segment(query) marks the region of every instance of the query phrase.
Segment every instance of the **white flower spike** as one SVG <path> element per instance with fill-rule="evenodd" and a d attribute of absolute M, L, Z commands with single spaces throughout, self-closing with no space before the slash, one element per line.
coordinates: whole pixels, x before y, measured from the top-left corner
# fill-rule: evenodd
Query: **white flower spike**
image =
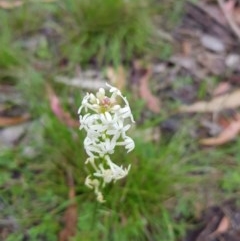
<path fill-rule="evenodd" d="M 108 84 L 105 85 L 109 88 L 110 97 L 107 96 L 105 89 L 100 88 L 96 95 L 87 93 L 83 99 L 80 107 L 78 111 L 80 124 L 80 130 L 84 129 L 87 134 L 84 143 L 84 147 L 89 157 L 85 163 L 86 165 L 90 165 L 93 170 L 91 174 L 87 176 L 85 183 L 89 188 L 94 189 L 98 202 L 104 202 L 104 198 L 100 189 L 104 188 L 107 183 L 114 182 L 125 177 L 128 173 L 130 169 L 130 165 L 126 168 L 119 166 L 110 159 L 110 155 L 114 154 L 116 146 L 124 146 L 127 151 L 128 152 L 132 151 L 135 146 L 134 141 L 125 132 L 132 126 L 128 123 L 130 122 L 134 123 L 134 121 L 128 101 L 122 94 L 120 90 Z"/>

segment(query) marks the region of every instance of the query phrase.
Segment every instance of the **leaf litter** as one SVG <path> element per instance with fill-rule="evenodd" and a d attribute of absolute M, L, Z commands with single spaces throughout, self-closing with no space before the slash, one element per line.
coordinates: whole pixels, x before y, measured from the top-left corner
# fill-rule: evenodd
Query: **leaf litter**
<path fill-rule="evenodd" d="M 178 113 L 188 117 L 196 116 L 196 118 L 209 132 L 203 136 L 200 134 L 196 136 L 202 149 L 208 149 L 204 146 L 211 146 L 211 150 L 219 146 L 229 143 L 233 145 L 232 141 L 239 137 L 240 129 L 239 106 L 240 108 L 240 80 L 239 82 L 240 71 L 239 58 L 240 60 L 239 49 L 240 45 L 238 40 L 240 27 L 239 22 L 239 1 L 230 0 L 206 1 L 202 0 L 197 2 L 187 2 L 182 22 L 175 32 L 181 46 L 182 43 L 182 52 L 178 53 L 174 63 L 179 65 L 187 74 L 193 77 L 195 87 L 191 90 L 198 92 L 201 85 L 206 85 L 205 96 L 199 96 L 193 101 L 187 105 L 183 102 L 179 103 Z M 182 241 L 236 241 L 240 240 L 239 224 L 239 205 L 236 204 L 237 200 L 225 203 L 217 199 L 218 206 L 211 206 L 204 210 L 202 215 L 197 221 L 193 221 L 194 225 L 193 229 L 188 231 Z M 184 63 L 186 58 L 191 61 Z M 223 160 L 227 166 L 228 160 Z M 213 192 L 222 192 L 219 190 L 213 190 Z M 190 42 L 189 46 L 186 47 L 186 43 Z M 213 79 L 209 81 L 209 77 L 215 78 Z M 238 197 L 238 193 L 232 195 Z M 228 114 L 233 112 L 234 115 Z"/>
<path fill-rule="evenodd" d="M 195 226 L 198 227 L 189 231 L 183 241 L 238 241 L 240 237 L 239 228 L 239 223 L 240 211 L 236 200 L 232 200 L 225 202 L 220 205 L 213 206 L 206 209 L 202 214 L 200 218 L 196 221 L 198 225 Z"/>

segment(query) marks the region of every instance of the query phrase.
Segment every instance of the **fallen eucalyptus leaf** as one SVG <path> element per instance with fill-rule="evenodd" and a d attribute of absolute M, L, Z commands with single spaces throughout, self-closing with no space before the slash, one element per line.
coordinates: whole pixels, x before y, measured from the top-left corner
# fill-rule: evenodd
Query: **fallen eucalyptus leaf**
<path fill-rule="evenodd" d="M 10 117 L 6 117 L 0 116 L 0 127 L 3 127 L 15 125 L 25 122 L 30 119 L 30 115 L 27 113 L 22 116 Z"/>
<path fill-rule="evenodd" d="M 215 89 L 213 91 L 213 96 L 219 96 L 223 94 L 226 94 L 231 88 L 231 84 L 230 86 L 229 82 L 223 82 L 219 83 Z"/>
<path fill-rule="evenodd" d="M 199 144 L 211 146 L 216 146 L 224 144 L 235 139 L 239 133 L 240 131 L 240 115 L 235 119 L 237 120 L 232 121 L 217 137 L 201 139 Z"/>
<path fill-rule="evenodd" d="M 230 219 L 226 216 L 224 216 L 218 226 L 216 232 L 215 230 L 215 234 L 219 234 L 224 233 L 230 228 Z"/>
<path fill-rule="evenodd" d="M 152 70 L 149 68 L 148 68 L 145 74 L 141 77 L 139 81 L 140 85 L 139 90 L 140 97 L 144 99 L 146 102 L 148 107 L 151 111 L 155 113 L 159 113 L 160 111 L 160 102 L 158 98 L 153 95 L 149 88 L 148 83 L 149 85 L 149 80 L 152 74 Z"/>
<path fill-rule="evenodd" d="M 67 180 L 69 189 L 69 193 L 68 195 L 71 202 L 70 204 L 65 211 L 63 219 L 64 223 L 64 227 L 63 228 L 60 232 L 58 241 L 68 241 L 72 240 L 72 238 L 76 233 L 77 231 L 78 215 L 77 203 L 75 199 L 75 190 L 74 181 L 72 175 L 72 170 L 67 170 Z"/>
<path fill-rule="evenodd" d="M 17 7 L 21 7 L 24 4 L 26 4 L 32 1 L 17 0 L 13 1 L 11 1 L 1 0 L 0 3 L 0 8 L 7 9 L 12 9 Z M 57 1 L 55 0 L 39 0 L 35 2 L 42 3 L 49 3 Z M 34 2 L 33 0 L 32 2 Z"/>
<path fill-rule="evenodd" d="M 231 225 L 231 220 L 228 218 L 230 217 L 224 216 L 221 220 L 217 228 L 214 232 L 209 235 L 210 238 L 211 236 L 211 240 L 213 238 L 214 240 L 214 237 L 218 237 L 217 236 L 227 232 L 230 229 Z"/>
<path fill-rule="evenodd" d="M 218 53 L 220 52 L 220 53 L 225 51 L 225 47 L 223 42 L 218 38 L 214 36 L 208 35 L 206 35 L 206 34 L 202 36 L 200 40 L 202 45 L 207 49 Z"/>
<path fill-rule="evenodd" d="M 50 85 L 47 85 L 46 87 L 48 96 L 50 103 L 50 104 L 52 111 L 60 121 L 70 127 L 78 127 L 79 125 L 79 124 L 78 120 L 73 119 L 69 113 L 65 111 L 62 107 L 59 99 Z"/>
<path fill-rule="evenodd" d="M 13 1 L 6 1 L 2 0 L 1 2 L 0 0 L 0 8 L 7 9 L 11 9 L 13 8 L 22 6 L 24 3 L 24 2 L 19 0 Z"/>
<path fill-rule="evenodd" d="M 232 108 L 236 108 L 240 106 L 240 91 L 239 89 L 235 91 L 221 96 L 216 97 L 210 101 L 208 102 L 204 101 L 200 101 L 195 103 L 191 105 L 184 105 L 179 108 L 179 111 L 182 112 L 192 113 L 197 112 L 202 112 L 200 113 L 207 112 L 215 112 L 220 111 L 224 109 Z"/>

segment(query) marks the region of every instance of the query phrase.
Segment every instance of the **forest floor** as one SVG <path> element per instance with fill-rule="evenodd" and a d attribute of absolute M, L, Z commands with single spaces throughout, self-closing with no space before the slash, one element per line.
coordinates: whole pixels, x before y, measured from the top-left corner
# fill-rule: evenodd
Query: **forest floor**
<path fill-rule="evenodd" d="M 0 0 L 0 160 L 0 241 L 90 241 L 94 240 L 119 241 L 129 240 L 190 241 L 240 241 L 240 205 L 239 201 L 240 165 L 240 16 L 240 3 L 234 0 L 219 0 L 181 1 L 173 3 L 153 1 L 150 12 L 154 14 L 154 36 L 150 45 L 157 43 L 153 51 L 128 55 L 127 49 L 121 56 L 121 41 L 117 39 L 116 45 L 101 48 L 105 38 L 99 40 L 92 49 L 82 49 L 78 29 L 82 21 L 78 19 L 77 0 L 67 1 L 66 5 L 59 0 L 5 1 Z M 83 185 L 88 172 L 84 167 L 86 156 L 83 145 L 84 133 L 80 131 L 77 111 L 86 92 L 95 92 L 107 82 L 119 88 L 128 98 L 136 123 L 129 135 L 134 139 L 136 148 L 128 155 L 116 150 L 116 159 L 132 165 L 128 177 L 106 188 L 106 203 L 100 204 L 96 202 L 93 192 Z M 125 43 L 130 52 L 132 46 Z M 98 55 L 93 51 L 99 47 Z M 97 17 L 92 21 L 98 23 Z"/>

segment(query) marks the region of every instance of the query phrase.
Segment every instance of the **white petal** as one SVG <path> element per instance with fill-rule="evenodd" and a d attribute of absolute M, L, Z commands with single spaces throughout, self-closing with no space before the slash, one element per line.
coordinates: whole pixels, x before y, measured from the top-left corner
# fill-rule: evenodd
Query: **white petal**
<path fill-rule="evenodd" d="M 115 87 L 111 86 L 110 84 L 106 83 L 106 86 L 110 88 L 109 92 L 110 91 L 111 92 L 117 93 L 115 94 L 121 95 L 121 91 Z"/>
<path fill-rule="evenodd" d="M 109 112 L 105 112 L 105 115 L 106 119 L 109 123 L 112 122 L 112 117 Z"/>
<path fill-rule="evenodd" d="M 90 97 L 91 98 L 89 98 L 91 103 L 97 103 L 97 99 L 91 92 Z"/>

